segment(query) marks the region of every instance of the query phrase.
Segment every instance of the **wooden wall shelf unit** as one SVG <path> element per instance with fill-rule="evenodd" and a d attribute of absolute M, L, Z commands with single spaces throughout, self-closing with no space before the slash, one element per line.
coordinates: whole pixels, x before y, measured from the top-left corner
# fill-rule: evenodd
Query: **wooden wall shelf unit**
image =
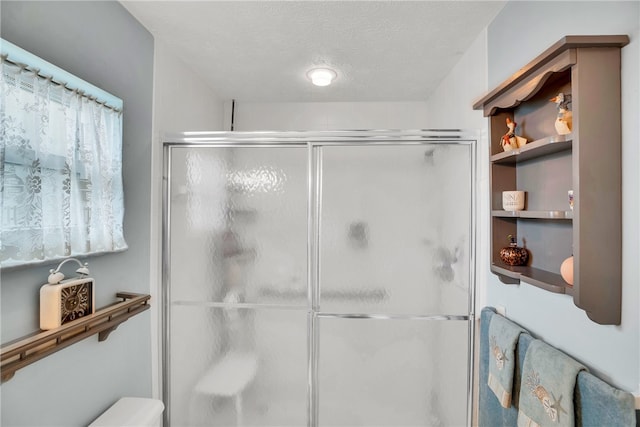
<path fill-rule="evenodd" d="M 1 381 L 5 382 L 13 377 L 16 371 L 60 350 L 98 333 L 98 341 L 105 341 L 110 333 L 126 320 L 150 308 L 149 301 L 150 295 L 121 292 L 115 295 L 122 300 L 97 311 L 95 313 L 67 323 L 58 328 L 46 331 L 41 331 L 2 345 L 0 352 L 0 363 Z"/>
<path fill-rule="evenodd" d="M 491 238 L 491 270 L 505 285 L 523 282 L 552 292 L 572 295 L 575 305 L 585 311 L 590 319 L 601 324 L 620 324 L 622 236 L 621 212 L 621 48 L 630 43 L 627 35 L 605 36 L 565 36 L 473 105 L 473 109 L 482 109 L 490 124 Z M 572 133 L 558 136 L 554 126 L 558 109 L 550 100 L 560 92 L 572 95 L 571 106 L 573 117 Z M 530 253 L 529 266 L 513 267 L 503 264 L 499 256 L 500 249 L 508 245 L 507 237 L 517 235 L 519 245 L 523 243 Z M 507 132 L 506 117 L 517 123 L 516 134 L 530 141 L 519 149 L 505 152 L 500 144 L 501 138 Z M 526 190 L 525 211 L 507 212 L 502 209 L 502 191 Z M 560 276 L 561 261 L 574 254 L 574 283 L 571 287 Z M 574 190 L 574 209 L 568 207 L 568 190 Z"/>

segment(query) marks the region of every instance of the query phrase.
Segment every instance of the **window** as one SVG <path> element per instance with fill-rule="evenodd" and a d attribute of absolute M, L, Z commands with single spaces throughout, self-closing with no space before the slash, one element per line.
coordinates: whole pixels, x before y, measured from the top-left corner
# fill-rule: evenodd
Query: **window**
<path fill-rule="evenodd" d="M 0 85 L 0 159 L 1 193 L 0 266 L 5 267 L 48 261 L 70 256 L 77 256 L 123 250 L 127 248 L 123 233 L 122 142 L 122 111 L 110 107 L 77 89 L 71 90 L 55 82 L 54 77 L 42 77 L 36 70 L 12 61 L 12 57 L 3 55 L 1 60 Z"/>

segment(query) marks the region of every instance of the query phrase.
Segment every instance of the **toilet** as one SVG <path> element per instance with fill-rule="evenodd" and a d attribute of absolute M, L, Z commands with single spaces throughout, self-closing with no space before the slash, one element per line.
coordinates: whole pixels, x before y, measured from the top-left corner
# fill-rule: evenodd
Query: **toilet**
<path fill-rule="evenodd" d="M 161 427 L 162 423 L 162 415 L 164 408 L 162 401 L 156 399 L 129 397 L 123 397 L 110 407 L 89 425 L 89 427 Z"/>

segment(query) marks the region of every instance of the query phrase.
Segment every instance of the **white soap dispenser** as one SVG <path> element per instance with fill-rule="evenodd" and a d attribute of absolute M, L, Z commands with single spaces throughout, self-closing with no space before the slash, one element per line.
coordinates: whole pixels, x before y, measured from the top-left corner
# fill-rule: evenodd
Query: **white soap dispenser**
<path fill-rule="evenodd" d="M 94 313 L 94 279 L 89 276 L 88 263 L 83 264 L 75 258 L 69 258 L 62 261 L 55 270 L 51 269 L 48 278 L 48 283 L 43 285 L 40 290 L 40 329 L 45 330 L 55 329 L 68 322 Z M 65 276 L 60 270 L 63 265 L 70 261 L 74 261 L 81 267 L 76 270 L 79 276 L 71 279 L 63 280 Z"/>

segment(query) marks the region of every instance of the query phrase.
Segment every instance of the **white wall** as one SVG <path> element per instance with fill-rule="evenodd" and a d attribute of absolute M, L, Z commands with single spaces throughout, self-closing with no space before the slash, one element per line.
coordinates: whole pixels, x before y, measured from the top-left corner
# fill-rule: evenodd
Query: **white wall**
<path fill-rule="evenodd" d="M 210 87 L 167 47 L 163 41 L 155 40 L 154 69 L 155 73 L 154 86 L 153 140 L 152 149 L 150 226 L 151 230 L 151 294 L 153 299 L 159 302 L 161 294 L 162 212 L 162 179 L 163 155 L 162 151 L 163 135 L 183 131 L 222 130 L 224 107 L 223 102 Z M 153 397 L 161 397 L 162 368 L 161 364 L 161 323 L 160 304 L 153 304 L 151 313 Z"/>
<path fill-rule="evenodd" d="M 235 130 L 242 131 L 281 130 L 339 130 L 400 129 L 424 129 L 428 122 L 426 104 L 422 102 L 364 102 L 284 103 L 248 103 L 238 102 L 235 109 Z"/>
<path fill-rule="evenodd" d="M 185 63 L 161 40 L 155 40 L 155 59 L 154 106 L 154 133 L 156 141 L 160 141 L 161 134 L 165 132 L 196 131 L 209 131 L 222 130 L 223 102 L 209 86 L 198 75 L 194 73 L 189 65 Z"/>
<path fill-rule="evenodd" d="M 638 103 L 639 47 L 638 42 L 640 15 L 638 2 L 553 2 L 520 1 L 508 3 L 488 28 L 488 78 L 491 89 L 562 37 L 569 34 L 629 34 L 632 43 L 622 49 L 622 90 L 623 212 L 623 257 L 622 322 L 620 326 L 603 326 L 590 321 L 584 312 L 575 306 L 570 296 L 552 294 L 527 285 L 507 286 L 498 281 L 497 277 L 490 275 L 487 291 L 487 304 L 494 306 L 504 306 L 508 316 L 532 332 L 586 364 L 593 372 L 614 385 L 632 392 L 640 390 L 639 314 L 640 253 L 639 249 L 640 233 L 638 225 L 640 192 L 638 167 L 640 163 L 638 127 L 639 108 Z"/>

